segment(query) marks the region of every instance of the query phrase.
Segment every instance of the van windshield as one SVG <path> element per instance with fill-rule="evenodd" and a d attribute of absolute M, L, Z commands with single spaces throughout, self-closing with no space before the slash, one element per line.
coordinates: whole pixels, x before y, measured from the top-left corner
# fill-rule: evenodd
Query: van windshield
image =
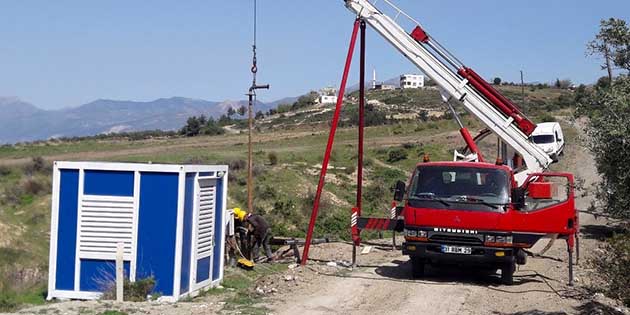
<path fill-rule="evenodd" d="M 509 203 L 509 197 L 508 190 L 510 185 L 507 173 L 503 170 L 498 169 L 455 166 L 419 166 L 414 174 L 409 192 L 408 199 L 410 206 L 415 207 L 488 211 L 503 211 L 505 206 Z"/>
<path fill-rule="evenodd" d="M 555 141 L 555 139 L 553 135 L 535 135 L 531 137 L 532 141 L 537 144 L 543 144 L 554 143 Z"/>

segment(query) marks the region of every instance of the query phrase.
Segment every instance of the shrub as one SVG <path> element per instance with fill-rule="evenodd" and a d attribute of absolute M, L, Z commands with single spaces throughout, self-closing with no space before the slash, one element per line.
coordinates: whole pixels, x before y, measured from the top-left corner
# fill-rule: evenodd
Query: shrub
<path fill-rule="evenodd" d="M 13 205 L 20 204 L 22 200 L 22 196 L 25 194 L 22 186 L 18 185 L 13 185 L 8 187 L 7 187 L 4 192 L 4 199 L 6 203 L 13 204 Z"/>
<path fill-rule="evenodd" d="M 263 174 L 265 170 L 264 169 L 264 168 L 259 165 L 254 165 L 252 169 L 252 173 L 253 177 L 257 177 Z"/>
<path fill-rule="evenodd" d="M 148 296 L 152 293 L 156 283 L 154 277 L 150 277 L 141 279 L 132 282 L 127 279 L 124 280 L 123 287 L 123 301 L 139 302 L 146 301 Z M 116 298 L 116 288 L 115 283 L 109 283 L 108 288 L 103 294 L 102 298 L 107 300 L 111 300 Z"/>
<path fill-rule="evenodd" d="M 356 170 L 356 167 L 354 166 L 349 166 L 345 168 L 344 171 L 345 174 L 349 175 L 353 174 Z M 364 168 L 365 166 L 365 159 L 364 161 Z"/>
<path fill-rule="evenodd" d="M 557 119 L 553 116 L 547 113 L 545 113 L 539 118 L 541 122 L 555 122 L 556 120 Z"/>
<path fill-rule="evenodd" d="M 388 162 L 392 163 L 407 159 L 408 155 L 406 151 L 402 149 L 394 149 L 388 152 Z"/>
<path fill-rule="evenodd" d="M 416 146 L 416 144 L 415 143 L 407 142 L 402 145 L 403 148 L 408 150 L 411 149 L 415 148 Z"/>
<path fill-rule="evenodd" d="M 32 157 L 31 161 L 23 166 L 24 173 L 29 176 L 31 176 L 37 173 L 46 173 L 51 171 L 52 169 L 50 165 L 48 165 L 42 157 Z"/>
<path fill-rule="evenodd" d="M 16 300 L 17 300 L 17 295 L 13 292 L 11 292 L 7 290 L 4 290 L 0 292 L 0 312 L 9 312 L 13 311 L 17 309 L 19 305 Z"/>
<path fill-rule="evenodd" d="M 24 193 L 33 195 L 37 195 L 44 191 L 45 190 L 43 185 L 39 182 L 33 179 L 28 179 L 22 184 L 23 190 Z"/>
<path fill-rule="evenodd" d="M 405 104 L 408 100 L 408 98 L 406 96 L 402 95 L 396 95 L 398 96 L 394 96 L 383 99 L 383 101 L 384 103 L 389 105 L 398 104 Z"/>
<path fill-rule="evenodd" d="M 277 165 L 278 161 L 278 157 L 276 153 L 275 152 L 271 152 L 269 153 L 268 154 L 268 158 L 270 165 Z"/>
<path fill-rule="evenodd" d="M 599 271 L 603 281 L 604 288 L 609 296 L 623 301 L 626 305 L 630 306 L 630 286 L 627 284 L 630 283 L 630 234 L 626 233 L 625 234 L 615 235 L 607 241 L 603 248 L 605 254 L 595 255 L 594 264 Z"/>
<path fill-rule="evenodd" d="M 247 162 L 241 159 L 237 159 L 239 160 L 233 160 L 229 162 L 229 169 L 232 171 L 237 171 L 241 170 L 246 169 L 247 165 Z"/>
<path fill-rule="evenodd" d="M 10 174 L 11 174 L 11 168 L 8 167 L 3 165 L 0 165 L 0 176 L 6 176 Z"/>

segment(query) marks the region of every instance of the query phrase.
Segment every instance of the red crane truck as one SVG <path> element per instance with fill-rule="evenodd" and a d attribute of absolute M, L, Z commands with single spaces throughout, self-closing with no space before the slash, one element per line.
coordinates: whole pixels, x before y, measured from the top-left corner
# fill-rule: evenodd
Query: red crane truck
<path fill-rule="evenodd" d="M 566 173 L 547 172 L 552 158 L 531 140 L 530 136 L 536 127 L 514 104 L 453 55 L 425 31 L 422 25 L 388 0 L 344 0 L 346 7 L 357 16 L 339 94 L 312 214 L 302 263 L 307 263 L 309 246 L 333 141 L 353 50 L 359 28 L 361 29 L 361 50 L 359 148 L 357 206 L 352 210 L 351 225 L 355 247 L 360 244 L 360 231 L 364 229 L 400 231 L 404 233 L 403 253 L 410 256 L 413 276 L 423 276 L 426 263 L 443 263 L 470 264 L 483 267 L 500 269 L 503 283 L 512 284 L 515 264 L 526 264 L 526 251 L 545 235 L 554 234 L 566 240 L 569 257 L 569 284 L 573 283 L 572 260 L 578 228 L 578 217 L 575 209 L 573 175 Z M 363 141 L 362 106 L 365 101 L 364 91 L 365 33 L 366 23 L 435 82 L 439 88 L 444 102 L 453 113 L 467 146 L 468 154 L 455 153 L 455 162 L 424 162 L 418 164 L 408 182 L 397 182 L 393 199 L 398 206 L 393 207 L 389 218 L 361 218 L 362 157 Z M 456 101 L 488 127 L 474 139 L 461 122 L 452 105 Z M 486 162 L 475 141 L 491 134 L 495 134 L 499 141 L 496 164 Z"/>

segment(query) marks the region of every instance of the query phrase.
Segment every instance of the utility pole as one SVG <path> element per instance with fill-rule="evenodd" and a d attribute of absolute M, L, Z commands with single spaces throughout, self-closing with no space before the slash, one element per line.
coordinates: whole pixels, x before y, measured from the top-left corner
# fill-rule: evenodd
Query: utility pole
<path fill-rule="evenodd" d="M 522 99 L 521 108 L 525 105 L 525 92 L 524 79 L 523 70 L 520 70 L 521 84 L 522 95 Z"/>
<path fill-rule="evenodd" d="M 256 95 L 255 91 L 258 89 L 269 89 L 269 85 L 257 85 L 256 80 L 256 74 L 258 70 L 257 66 L 256 47 L 256 43 L 257 9 L 256 0 L 254 0 L 253 35 L 253 42 L 252 49 L 253 55 L 251 71 L 252 75 L 252 83 L 247 94 L 248 96 L 248 172 L 247 187 L 248 209 L 250 212 L 254 212 L 253 201 L 253 147 L 252 140 L 253 124 L 254 116 L 253 118 L 254 104 L 256 100 Z"/>

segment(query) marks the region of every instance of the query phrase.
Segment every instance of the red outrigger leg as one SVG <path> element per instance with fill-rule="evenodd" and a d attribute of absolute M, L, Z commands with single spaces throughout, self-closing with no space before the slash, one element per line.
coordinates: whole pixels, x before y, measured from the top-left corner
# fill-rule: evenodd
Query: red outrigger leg
<path fill-rule="evenodd" d="M 325 178 L 333 145 L 336 131 L 343 102 L 347 80 L 351 64 L 357 36 L 360 24 L 360 19 L 357 18 L 354 23 L 354 27 L 352 33 L 344 70 L 338 94 L 335 111 L 334 113 L 325 153 L 320 174 L 318 185 L 312 211 L 305 243 L 301 265 L 306 265 L 313 234 L 314 227 L 317 217 L 322 190 L 325 183 Z"/>

